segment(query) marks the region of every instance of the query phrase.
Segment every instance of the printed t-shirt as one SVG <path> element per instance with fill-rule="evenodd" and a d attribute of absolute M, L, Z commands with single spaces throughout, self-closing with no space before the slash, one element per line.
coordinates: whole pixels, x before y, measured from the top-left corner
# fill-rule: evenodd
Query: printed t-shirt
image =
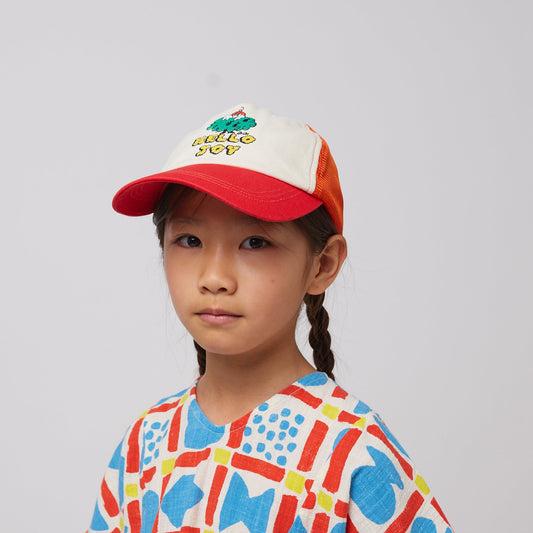
<path fill-rule="evenodd" d="M 195 386 L 163 400 L 140 417 L 129 429 L 114 454 L 104 477 L 89 532 L 130 533 L 209 533 L 213 532 L 288 533 L 360 533 L 371 532 L 452 533 L 450 526 L 423 478 L 417 472 L 407 454 L 375 412 L 362 402 L 351 396 L 323 373 L 315 372 L 299 380 L 233 423 L 223 426 L 215 426 L 203 414 L 195 398 Z"/>

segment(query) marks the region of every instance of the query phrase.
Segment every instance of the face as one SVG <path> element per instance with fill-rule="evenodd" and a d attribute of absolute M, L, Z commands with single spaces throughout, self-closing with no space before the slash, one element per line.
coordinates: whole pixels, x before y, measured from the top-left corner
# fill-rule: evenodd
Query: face
<path fill-rule="evenodd" d="M 272 353 L 279 353 L 295 347 L 294 332 L 302 300 L 319 266 L 317 256 L 311 255 L 306 239 L 292 223 L 266 223 L 248 216 L 209 196 L 195 192 L 183 205 L 178 204 L 171 220 L 165 227 L 163 254 L 165 271 L 172 301 L 179 318 L 194 339 L 210 354 L 267 356 Z"/>

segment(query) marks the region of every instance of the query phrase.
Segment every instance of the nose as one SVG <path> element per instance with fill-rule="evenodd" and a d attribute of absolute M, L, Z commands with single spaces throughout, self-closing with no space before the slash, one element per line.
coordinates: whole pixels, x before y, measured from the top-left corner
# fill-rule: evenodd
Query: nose
<path fill-rule="evenodd" d="M 210 253 L 205 254 L 200 275 L 198 281 L 200 292 L 208 292 L 214 294 L 218 294 L 222 293 L 233 294 L 237 288 L 237 282 L 235 274 L 235 266 L 230 254 L 226 253 L 222 249 L 218 249 Z"/>

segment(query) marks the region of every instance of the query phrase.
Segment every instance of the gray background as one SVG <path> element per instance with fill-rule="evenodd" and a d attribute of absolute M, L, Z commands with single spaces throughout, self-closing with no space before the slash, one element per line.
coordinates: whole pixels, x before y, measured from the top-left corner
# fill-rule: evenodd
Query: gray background
<path fill-rule="evenodd" d="M 528 1 L 275 1 L 263 2 L 95 1 L 85 3 L 50 0 L 4 4 L 0 18 L 2 187 L 1 372 L 0 390 L 2 406 L 0 531 L 21 533 L 82 531 L 88 526 L 102 473 L 127 424 L 154 402 L 189 385 L 196 373 L 191 343 L 171 312 L 151 220 L 122 218 L 110 209 L 114 191 L 127 181 L 157 171 L 182 135 L 214 114 L 242 101 L 258 102 L 281 114 L 307 121 L 328 140 L 340 169 L 347 207 L 345 232 L 350 246 L 349 260 L 329 297 L 340 383 L 378 410 L 419 467 L 458 532 L 530 532 L 532 462 L 532 335 L 533 312 L 532 165 L 532 7 Z"/>

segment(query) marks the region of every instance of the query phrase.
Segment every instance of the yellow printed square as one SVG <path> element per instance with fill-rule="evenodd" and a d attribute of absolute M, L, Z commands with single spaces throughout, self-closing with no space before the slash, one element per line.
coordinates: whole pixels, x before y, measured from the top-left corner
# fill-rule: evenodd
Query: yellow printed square
<path fill-rule="evenodd" d="M 285 486 L 289 489 L 299 494 L 303 492 L 305 481 L 305 477 L 293 471 L 289 471 L 286 478 L 285 482 Z"/>
<path fill-rule="evenodd" d="M 128 484 L 126 485 L 125 486 L 125 494 L 129 497 L 133 498 L 137 498 L 138 496 L 138 486 L 135 484 Z"/>
<path fill-rule="evenodd" d="M 221 448 L 217 448 L 214 453 L 214 461 L 224 465 L 228 464 L 229 461 L 231 456 L 231 452 L 227 450 Z"/>
<path fill-rule="evenodd" d="M 427 484 L 423 478 L 419 475 L 417 475 L 415 479 L 415 483 L 420 490 L 424 495 L 428 495 L 430 492 L 430 490 Z"/>
<path fill-rule="evenodd" d="M 170 459 L 163 460 L 161 466 L 161 473 L 162 475 L 166 475 L 172 472 L 174 468 L 175 464 L 175 458 L 168 458 Z"/>
<path fill-rule="evenodd" d="M 322 413 L 326 416 L 333 420 L 336 419 L 339 413 L 340 409 L 337 407 L 333 406 L 329 404 L 325 404 L 322 409 Z"/>
<path fill-rule="evenodd" d="M 327 511 L 331 511 L 333 505 L 333 501 L 331 496 L 328 495 L 321 491 L 320 491 L 317 496 L 317 501 L 318 505 Z"/>
<path fill-rule="evenodd" d="M 364 428 L 366 424 L 366 419 L 365 417 L 361 417 L 360 419 L 353 424 L 353 426 L 358 427 L 362 429 L 364 429 Z"/>

